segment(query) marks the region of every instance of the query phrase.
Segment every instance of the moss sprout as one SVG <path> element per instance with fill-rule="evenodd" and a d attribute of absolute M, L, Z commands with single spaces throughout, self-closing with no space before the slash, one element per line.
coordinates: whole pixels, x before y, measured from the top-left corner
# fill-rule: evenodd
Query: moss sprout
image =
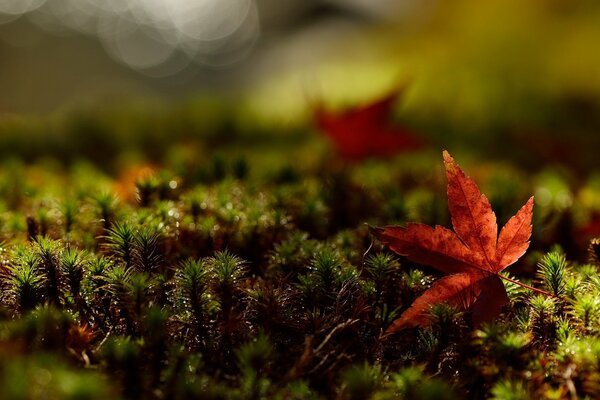
<path fill-rule="evenodd" d="M 152 225 L 143 226 L 134 233 L 133 244 L 133 251 L 125 247 L 125 242 L 129 240 L 129 237 L 123 238 L 122 245 L 123 252 L 127 251 L 131 253 L 128 257 L 132 257 L 132 265 L 139 270 L 149 272 L 153 272 L 160 269 L 163 258 L 161 249 L 162 245 L 162 238 L 161 233 L 156 226 Z"/>
<path fill-rule="evenodd" d="M 211 300 L 208 290 L 209 286 L 209 270 L 206 262 L 189 259 L 182 262 L 176 271 L 175 276 L 174 301 L 176 307 L 183 319 L 190 322 L 198 336 L 198 340 L 202 342 L 206 327 L 205 325 L 209 319 L 209 308 Z"/>
<path fill-rule="evenodd" d="M 118 200 L 116 196 L 112 193 L 108 191 L 102 191 L 98 194 L 94 195 L 93 199 L 98 210 L 98 215 L 103 227 L 105 231 L 109 230 L 113 222 L 118 204 Z"/>
<path fill-rule="evenodd" d="M 372 398 L 378 388 L 380 388 L 383 382 L 383 374 L 380 366 L 376 365 L 373 366 L 365 363 L 361 365 L 353 365 L 342 372 L 341 377 L 342 382 L 341 387 L 341 393 L 340 397 L 344 399 L 353 399 L 351 400 L 367 399 Z"/>
<path fill-rule="evenodd" d="M 134 255 L 135 235 L 133 228 L 128 223 L 115 223 L 113 227 L 109 229 L 108 234 L 105 239 L 106 241 L 106 247 L 112 256 L 117 258 L 126 267 L 132 266 L 133 259 Z"/>
<path fill-rule="evenodd" d="M 545 286 L 547 288 L 556 296 L 560 296 L 564 293 L 565 287 L 565 273 L 566 275 L 568 265 L 564 254 L 558 251 L 554 251 L 545 255 L 538 263 L 539 275 Z"/>
<path fill-rule="evenodd" d="M 532 397 L 528 390 L 526 385 L 523 381 L 519 381 L 503 380 L 495 384 L 491 391 L 492 396 L 491 398 L 495 400 L 528 400 L 532 399 Z"/>
<path fill-rule="evenodd" d="M 46 237 L 37 237 L 33 249 L 39 261 L 39 266 L 41 273 L 44 277 L 44 294 L 45 300 L 57 306 L 61 306 L 62 300 L 63 286 L 64 282 L 63 275 L 60 266 L 60 257 L 61 247 L 59 243 Z"/>
<path fill-rule="evenodd" d="M 10 267 L 8 281 L 8 288 L 10 295 L 14 300 L 18 310 L 23 314 L 35 308 L 41 301 L 42 296 L 43 278 L 39 270 L 39 261 L 36 255 L 32 252 L 26 250 L 16 259 L 16 264 Z"/>
<path fill-rule="evenodd" d="M 572 303 L 571 309 L 571 313 L 585 329 L 590 329 L 599 322 L 598 319 L 600 311 L 600 300 L 595 294 L 589 293 L 585 293 L 578 296 L 576 296 Z"/>

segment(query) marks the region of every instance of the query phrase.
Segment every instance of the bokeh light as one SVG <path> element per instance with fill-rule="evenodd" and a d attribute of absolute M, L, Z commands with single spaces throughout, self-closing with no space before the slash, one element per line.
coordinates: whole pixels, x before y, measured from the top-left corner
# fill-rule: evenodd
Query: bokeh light
<path fill-rule="evenodd" d="M 163 76 L 176 73 L 191 63 L 197 63 L 210 67 L 221 67 L 240 61 L 248 55 L 260 33 L 260 25 L 257 4 L 252 0 L 108 0 L 104 1 L 82 0 L 7 0 L 0 3 L 0 23 L 9 22 L 23 15 L 27 15 L 33 23 L 44 29 L 58 34 L 79 33 L 99 38 L 108 54 L 117 61 L 148 75 Z"/>
<path fill-rule="evenodd" d="M 3 0 L 0 4 L 0 12 L 6 14 L 18 16 L 25 13 L 33 11 L 43 5 L 46 0 Z"/>

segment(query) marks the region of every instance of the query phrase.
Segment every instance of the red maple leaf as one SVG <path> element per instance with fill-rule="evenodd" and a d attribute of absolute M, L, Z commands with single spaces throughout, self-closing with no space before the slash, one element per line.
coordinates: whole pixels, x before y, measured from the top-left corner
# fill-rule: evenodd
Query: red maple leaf
<path fill-rule="evenodd" d="M 317 106 L 315 112 L 315 119 L 318 126 L 331 140 L 338 154 L 347 160 L 358 161 L 371 157 L 390 157 L 404 151 L 410 151 L 423 146 L 423 141 L 406 128 L 391 124 L 390 115 L 394 104 L 403 90 L 399 89 L 374 102 L 336 114 L 324 110 L 321 106 Z"/>
<path fill-rule="evenodd" d="M 499 274 L 504 269 L 518 260 L 527 250 L 532 230 L 533 197 L 508 221 L 499 234 L 495 215 L 487 198 L 482 194 L 474 181 L 464 173 L 448 152 L 444 151 L 443 156 L 448 182 L 448 204 L 454 231 L 441 226 L 431 227 L 423 224 L 409 223 L 405 227 L 393 226 L 373 229 L 374 235 L 392 250 L 414 262 L 431 266 L 449 275 L 438 280 L 415 301 L 388 329 L 388 334 L 408 327 L 427 326 L 429 322 L 428 307 L 438 303 L 448 303 L 470 313 L 475 327 L 495 319 L 509 300 L 501 279 L 505 279 L 541 293 L 550 294 L 512 280 Z"/>
<path fill-rule="evenodd" d="M 592 237 L 596 237 L 600 235 L 600 213 L 594 211 L 591 216 L 591 217 L 587 223 L 580 227 L 576 230 L 577 236 L 583 236 L 587 239 Z"/>

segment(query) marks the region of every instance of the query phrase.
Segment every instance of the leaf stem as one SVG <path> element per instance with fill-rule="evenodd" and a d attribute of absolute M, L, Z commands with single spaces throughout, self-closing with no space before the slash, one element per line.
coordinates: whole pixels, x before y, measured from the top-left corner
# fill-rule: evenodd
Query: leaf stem
<path fill-rule="evenodd" d="M 555 298 L 559 297 L 555 295 L 545 291 L 541 289 L 536 288 L 523 283 L 515 280 L 503 275 L 499 274 L 497 275 L 502 279 L 520 286 L 540 294 Z"/>

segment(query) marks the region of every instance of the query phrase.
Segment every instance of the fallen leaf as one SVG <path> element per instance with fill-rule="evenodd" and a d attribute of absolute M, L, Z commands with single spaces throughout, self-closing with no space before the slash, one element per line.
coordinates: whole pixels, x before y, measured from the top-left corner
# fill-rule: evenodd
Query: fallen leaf
<path fill-rule="evenodd" d="M 508 221 L 499 234 L 495 215 L 486 196 L 482 194 L 474 181 L 464 173 L 448 152 L 444 151 L 443 155 L 448 183 L 448 204 L 454 231 L 440 226 L 431 227 L 423 224 L 409 223 L 405 227 L 393 226 L 373 229 L 374 235 L 392 250 L 414 262 L 431 266 L 449 275 L 438 280 L 415 301 L 388 329 L 389 334 L 409 327 L 426 326 L 430 323 L 428 311 L 432 305 L 444 302 L 455 306 L 464 311 L 470 311 L 475 328 L 495 319 L 509 301 L 501 279 L 509 279 L 498 274 L 519 259 L 527 250 L 532 230 L 533 197 Z"/>
<path fill-rule="evenodd" d="M 404 127 L 391 124 L 390 119 L 392 107 L 403 91 L 399 89 L 372 103 L 337 114 L 324 110 L 322 106 L 317 106 L 315 112 L 315 119 L 318 126 L 330 139 L 338 154 L 345 159 L 353 161 L 359 161 L 371 157 L 390 157 L 404 151 L 410 151 L 423 146 L 423 141 L 408 129 Z"/>

